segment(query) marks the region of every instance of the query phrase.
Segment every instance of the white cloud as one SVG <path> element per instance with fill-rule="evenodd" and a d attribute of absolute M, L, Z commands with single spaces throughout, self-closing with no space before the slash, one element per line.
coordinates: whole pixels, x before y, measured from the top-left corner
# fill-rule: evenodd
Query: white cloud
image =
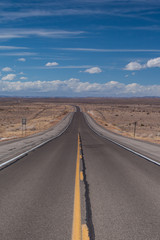
<path fill-rule="evenodd" d="M 17 74 L 9 74 L 3 77 L 2 78 L 3 81 L 10 81 L 15 79 L 16 75 Z"/>
<path fill-rule="evenodd" d="M 135 70 L 139 70 L 144 68 L 143 65 L 142 65 L 139 63 L 135 61 L 136 62 L 131 62 L 125 66 L 124 70 L 135 71 Z"/>
<path fill-rule="evenodd" d="M 8 67 L 4 67 L 2 70 L 2 71 L 7 72 L 13 71 L 12 70 L 12 68 Z"/>
<path fill-rule="evenodd" d="M 38 17 L 42 17 L 57 16 L 66 16 L 71 15 L 69 16 L 80 15 L 85 15 L 100 14 L 104 14 L 107 12 L 105 11 L 89 9 L 85 8 L 86 9 L 77 8 L 79 9 L 73 8 L 68 8 L 52 9 L 53 8 L 52 5 L 50 9 L 45 9 L 43 5 L 43 9 L 36 9 L 35 4 L 34 6 L 35 10 L 30 9 L 18 11 L 1 11 L 0 20 L 1 21 L 14 21 L 18 19 Z M 23 4 L 22 5 L 23 7 Z"/>
<path fill-rule="evenodd" d="M 0 56 L 32 56 L 37 55 L 37 53 L 31 52 L 4 52 L 2 53 L 1 51 Z"/>
<path fill-rule="evenodd" d="M 23 47 L 9 46 L 0 46 L 0 50 L 14 50 L 25 49 L 29 49 L 27 47 Z"/>
<path fill-rule="evenodd" d="M 68 2 L 71 4 L 67 4 L 66 1 L 33 1 L 35 2 L 29 1 L 25 3 L 24 2 L 20 4 L 20 1 L 7 1 L 7 5 L 1 7 L 0 21 L 14 21 L 20 19 L 29 18 L 33 18 L 55 16 L 63 16 L 92 15 L 103 14 L 111 16 L 128 17 L 140 17 L 144 12 L 148 13 L 153 13 L 153 14 L 157 13 L 157 10 L 159 6 L 159 1 L 151 0 L 153 1 L 143 0 L 129 1 L 101 0 L 97 1 L 93 0 L 81 1 L 72 1 L 74 0 Z M 95 4 L 91 7 L 89 7 L 90 3 Z M 107 4 L 107 11 L 105 7 L 106 2 Z M 114 26 L 107 26 L 112 28 Z M 144 26 L 140 27 L 144 29 Z M 78 4 L 73 4 L 76 2 Z M 125 3 L 126 3 L 127 1 L 127 7 Z M 15 6 L 16 3 L 16 8 Z"/>
<path fill-rule="evenodd" d="M 149 68 L 160 67 L 160 57 L 159 57 L 157 58 L 156 58 L 148 60 L 146 64 L 143 64 L 143 65 L 135 61 L 136 62 L 131 62 L 125 66 L 124 70 L 127 70 L 132 71 L 144 69 Z"/>
<path fill-rule="evenodd" d="M 102 71 L 99 67 L 91 67 L 93 68 L 86 69 L 85 72 L 92 74 L 99 73 L 103 72 Z"/>
<path fill-rule="evenodd" d="M 152 59 L 151 59 L 147 62 L 146 67 L 150 68 L 155 67 L 160 67 L 160 57 Z"/>
<path fill-rule="evenodd" d="M 22 96 L 24 95 L 37 96 L 90 96 L 119 97 L 128 97 L 135 96 L 139 97 L 146 96 L 156 96 L 160 97 L 160 85 L 152 85 L 144 86 L 136 83 L 126 84 L 115 81 L 112 81 L 104 83 L 98 83 L 82 82 L 78 79 L 73 78 L 63 81 L 59 80 L 49 81 L 33 81 L 35 82 L 28 81 L 11 81 L 13 82 L 7 81 L 0 81 L 0 92 L 1 94 L 5 93 L 10 94 Z"/>
<path fill-rule="evenodd" d="M 0 39 L 6 39 L 23 38 L 36 37 L 53 38 L 72 38 L 80 36 L 86 32 L 82 31 L 73 31 L 59 30 L 41 29 L 31 29 L 9 28 L 5 28 L 1 29 Z"/>
<path fill-rule="evenodd" d="M 56 62 L 49 62 L 45 64 L 45 66 L 50 67 L 60 65 Z"/>
<path fill-rule="evenodd" d="M 23 62 L 27 61 L 26 60 L 25 58 L 18 58 L 18 61 Z"/>
<path fill-rule="evenodd" d="M 87 48 L 54 48 L 52 49 L 58 50 L 69 51 L 73 51 L 88 52 L 102 52 L 106 53 L 104 52 L 109 53 L 107 52 L 111 53 L 110 52 L 116 53 L 131 52 L 160 52 L 160 49 L 103 49 Z"/>
<path fill-rule="evenodd" d="M 25 77 L 20 77 L 20 80 L 27 80 L 29 78 Z"/>
<path fill-rule="evenodd" d="M 60 66 L 59 63 L 57 67 L 55 64 L 54 68 L 63 69 L 82 69 L 82 68 L 86 69 L 92 67 L 88 65 L 74 65 Z M 34 68 L 36 69 L 46 69 L 46 66 L 45 68 L 46 64 L 45 66 L 37 67 Z"/>

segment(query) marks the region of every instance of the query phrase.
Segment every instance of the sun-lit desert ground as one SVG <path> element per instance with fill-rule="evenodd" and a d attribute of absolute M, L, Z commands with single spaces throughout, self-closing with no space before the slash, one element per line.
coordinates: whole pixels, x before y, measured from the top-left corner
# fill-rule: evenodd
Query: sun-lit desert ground
<path fill-rule="evenodd" d="M 133 138 L 134 136 L 134 132 L 135 122 L 137 122 L 136 129 L 136 133 L 135 138 L 147 141 L 156 143 L 160 143 L 160 98 L 137 98 L 133 99 L 92 99 L 87 104 L 87 100 L 84 104 L 81 104 L 81 108 L 86 112 L 93 118 L 101 125 L 107 129 L 116 133 Z"/>
<path fill-rule="evenodd" d="M 0 141 L 9 139 L 22 137 L 46 130 L 58 123 L 64 116 L 73 111 L 73 107 L 64 103 L 58 103 L 53 99 L 33 99 L 13 98 L 0 98 Z M 26 126 L 26 133 L 25 131 L 22 132 L 22 118 L 26 118 L 27 123 Z M 24 131 L 25 130 L 25 126 L 23 126 Z"/>
<path fill-rule="evenodd" d="M 88 113 L 92 117 L 101 125 L 107 129 L 116 133 L 133 138 L 134 136 L 134 131 L 135 123 L 137 121 L 135 138 L 160 144 L 160 98 L 123 98 L 125 99 L 108 98 L 45 98 L 34 99 L 27 98 L 0 98 L 0 140 L 4 140 L 21 137 L 24 137 L 25 134 L 22 135 L 22 118 L 26 118 L 27 122 L 26 129 L 26 136 L 48 129 L 58 123 L 64 116 L 73 111 L 73 107 L 70 105 L 79 105 L 83 111 Z"/>

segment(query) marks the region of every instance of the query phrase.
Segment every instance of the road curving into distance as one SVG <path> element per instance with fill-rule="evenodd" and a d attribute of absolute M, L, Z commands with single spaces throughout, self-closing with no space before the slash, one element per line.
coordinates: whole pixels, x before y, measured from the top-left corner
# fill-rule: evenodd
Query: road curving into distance
<path fill-rule="evenodd" d="M 26 240 L 52 240 L 83 240 L 87 239 L 96 240 L 129 240 L 134 239 L 139 240 L 160 240 L 160 230 L 159 226 L 160 220 L 160 169 L 158 165 L 154 164 L 135 154 L 98 135 L 88 126 L 83 114 L 78 107 L 70 125 L 62 135 L 55 139 L 29 153 L 18 161 L 0 171 L 0 238 L 4 240 L 17 240 L 21 239 Z"/>

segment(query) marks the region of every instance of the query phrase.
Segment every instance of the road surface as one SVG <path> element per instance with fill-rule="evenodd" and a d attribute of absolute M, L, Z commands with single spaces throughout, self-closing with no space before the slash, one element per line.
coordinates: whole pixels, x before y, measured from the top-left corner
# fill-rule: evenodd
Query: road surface
<path fill-rule="evenodd" d="M 33 151 L 18 161 L 0 171 L 0 239 L 5 240 L 64 240 L 73 239 L 74 226 L 76 206 L 76 191 L 80 191 L 80 224 L 88 229 L 89 239 L 94 240 L 160 240 L 160 167 L 122 148 L 95 134 L 87 125 L 82 113 L 78 110 L 75 114 L 71 124 L 64 134 L 41 147 Z M 77 171 L 78 161 L 80 161 L 80 181 Z M 80 189 L 78 190 L 75 179 L 77 179 Z M 81 236 L 77 236 L 74 240 L 81 239 Z M 78 141 L 78 132 L 81 134 Z"/>

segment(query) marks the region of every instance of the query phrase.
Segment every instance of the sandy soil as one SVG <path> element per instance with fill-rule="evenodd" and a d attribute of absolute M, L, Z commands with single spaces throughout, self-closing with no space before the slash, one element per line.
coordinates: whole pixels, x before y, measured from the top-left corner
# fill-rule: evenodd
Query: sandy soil
<path fill-rule="evenodd" d="M 27 136 L 39 132 L 43 131 L 53 126 L 59 122 L 64 116 L 73 111 L 73 107 L 70 106 L 63 103 L 59 103 L 52 99 L 36 99 L 4 98 L 0 98 L 0 141 L 5 140 Z M 26 126 L 26 132 L 25 129 L 25 125 L 23 125 L 23 132 L 22 129 L 22 118 L 26 118 L 27 123 Z"/>
<path fill-rule="evenodd" d="M 135 138 L 143 140 L 160 144 L 160 99 L 148 99 L 150 98 L 145 99 L 145 98 L 135 99 L 104 99 L 104 101 L 102 104 L 102 99 L 96 102 L 96 100 L 92 100 L 93 103 L 80 104 L 82 109 L 86 112 L 100 124 L 107 129 L 116 133 L 133 138 L 134 138 L 135 123 L 136 121 L 136 129 Z"/>

